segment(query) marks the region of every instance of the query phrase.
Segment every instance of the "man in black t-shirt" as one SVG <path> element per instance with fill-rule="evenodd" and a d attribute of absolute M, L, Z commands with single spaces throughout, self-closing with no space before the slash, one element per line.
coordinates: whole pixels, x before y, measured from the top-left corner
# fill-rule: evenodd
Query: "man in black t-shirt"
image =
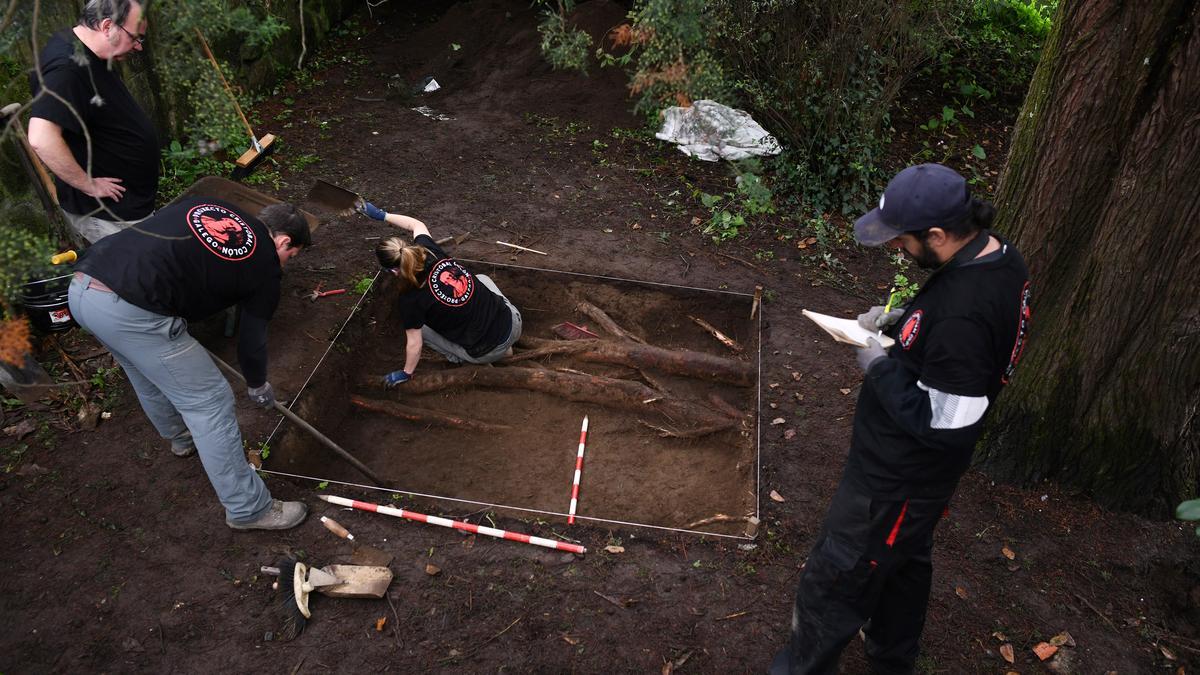
<path fill-rule="evenodd" d="M 835 673 L 842 649 L 862 628 L 867 655 L 874 673 L 912 673 L 917 658 L 932 576 L 931 555 L 933 532 L 967 467 L 987 414 L 1023 354 L 1030 317 L 1029 274 L 1022 257 L 1010 243 L 988 230 L 995 212 L 989 203 L 971 197 L 965 179 L 946 166 L 927 164 L 906 168 L 890 182 L 877 208 L 855 222 L 856 239 L 867 246 L 892 245 L 933 273 L 906 308 L 886 312 L 878 306 L 858 318 L 865 329 L 885 331 L 895 342 L 888 353 L 873 338 L 857 355 L 865 376 L 857 404 L 850 450 L 841 482 L 803 571 L 795 601 L 789 646 L 776 656 L 771 673 Z"/>
<path fill-rule="evenodd" d="M 151 422 L 178 457 L 198 453 L 211 483 L 226 511 L 226 522 L 232 529 L 286 529 L 302 522 L 308 509 L 303 503 L 274 500 L 261 479 L 246 461 L 230 387 L 203 346 L 187 332 L 187 322 L 202 319 L 237 304 L 241 311 L 238 357 L 251 400 L 263 407 L 273 407 L 275 398 L 267 377 L 267 325 L 277 307 L 283 265 L 312 242 L 305 215 L 289 203 L 269 205 L 255 218 L 225 202 L 204 196 L 179 199 L 138 225 L 104 238 L 82 252 L 68 295 L 71 316 L 108 348 L 125 372 Z"/>
<path fill-rule="evenodd" d="M 73 229 L 88 242 L 96 241 L 150 215 L 154 208 L 159 170 L 159 144 L 153 124 L 110 65 L 112 60 L 121 60 L 142 49 L 146 28 L 142 4 L 134 0 L 87 0 L 78 25 L 54 34 L 39 55 L 40 70 L 29 77 L 34 98 L 27 136 L 33 149 L 54 175 L 58 200 Z"/>

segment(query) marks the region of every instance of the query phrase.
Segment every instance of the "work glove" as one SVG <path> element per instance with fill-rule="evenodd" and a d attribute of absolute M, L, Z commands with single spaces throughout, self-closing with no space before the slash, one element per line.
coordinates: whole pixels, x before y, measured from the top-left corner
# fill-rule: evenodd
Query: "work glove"
<path fill-rule="evenodd" d="M 899 307 L 884 311 L 884 306 L 873 306 L 866 312 L 858 315 L 857 322 L 864 329 L 873 332 L 886 329 L 897 322 L 903 315 L 905 310 Z"/>
<path fill-rule="evenodd" d="M 360 213 L 370 218 L 381 221 L 385 220 L 387 213 L 373 204 L 364 200 L 359 200 L 357 209 Z"/>
<path fill-rule="evenodd" d="M 410 374 L 403 370 L 398 370 L 387 374 L 384 378 L 384 382 L 385 388 L 391 389 L 403 383 L 408 382 L 411 378 Z"/>
<path fill-rule="evenodd" d="M 865 372 L 869 371 L 871 366 L 874 362 L 887 356 L 887 352 L 878 341 L 873 338 L 867 337 L 866 346 L 857 349 L 857 361 L 860 368 Z"/>
<path fill-rule="evenodd" d="M 272 387 L 269 382 L 264 382 L 264 384 L 258 387 L 250 387 L 247 391 L 249 398 L 257 405 L 263 408 L 272 408 L 276 401 L 275 395 Z"/>

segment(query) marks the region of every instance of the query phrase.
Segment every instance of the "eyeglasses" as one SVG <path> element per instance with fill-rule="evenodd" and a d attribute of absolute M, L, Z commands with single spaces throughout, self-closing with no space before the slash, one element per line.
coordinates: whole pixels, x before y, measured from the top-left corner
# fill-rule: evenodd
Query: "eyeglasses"
<path fill-rule="evenodd" d="M 129 38 L 137 44 L 144 46 L 145 40 L 145 36 L 137 36 L 131 33 L 120 24 L 113 22 L 113 25 L 117 26 L 120 30 L 126 34 Z"/>

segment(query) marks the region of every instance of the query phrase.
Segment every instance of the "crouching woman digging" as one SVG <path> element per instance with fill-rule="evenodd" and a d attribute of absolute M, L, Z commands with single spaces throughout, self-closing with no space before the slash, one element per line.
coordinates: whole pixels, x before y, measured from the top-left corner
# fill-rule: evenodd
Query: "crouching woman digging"
<path fill-rule="evenodd" d="M 393 387 L 411 379 L 419 362 L 422 348 L 426 345 L 445 356 L 450 362 L 482 364 L 494 362 L 512 354 L 512 346 L 522 335 L 522 315 L 488 276 L 471 272 L 444 252 L 435 242 L 424 223 L 408 216 L 386 213 L 367 203 L 363 213 L 413 233 L 413 244 L 408 244 L 398 237 L 385 238 L 376 246 L 376 255 L 382 267 L 395 276 L 399 287 L 399 308 L 406 335 L 405 361 L 403 369 L 391 372 L 385 378 L 385 386 Z"/>

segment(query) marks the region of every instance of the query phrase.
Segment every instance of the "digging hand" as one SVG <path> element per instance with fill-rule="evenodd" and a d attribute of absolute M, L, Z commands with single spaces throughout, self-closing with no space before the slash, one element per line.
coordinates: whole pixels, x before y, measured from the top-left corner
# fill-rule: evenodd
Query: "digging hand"
<path fill-rule="evenodd" d="M 887 356 L 887 352 L 877 340 L 869 337 L 866 342 L 866 346 L 857 349 L 857 360 L 858 364 L 864 373 L 868 371 L 873 363 L 878 360 Z"/>
<path fill-rule="evenodd" d="M 385 388 L 391 389 L 410 380 L 412 375 L 403 370 L 398 370 L 390 373 L 385 376 L 384 381 Z"/>
<path fill-rule="evenodd" d="M 357 210 L 362 214 L 370 218 L 381 221 L 385 220 L 387 213 L 373 204 L 364 200 L 360 200 L 357 206 Z"/>
<path fill-rule="evenodd" d="M 254 403 L 263 408 L 272 408 L 276 401 L 275 395 L 272 387 L 269 382 L 264 382 L 264 384 L 258 387 L 250 387 L 247 391 L 249 397 Z"/>
<path fill-rule="evenodd" d="M 885 306 L 873 306 L 866 312 L 858 315 L 857 322 L 864 329 L 870 331 L 884 330 L 894 324 L 904 315 L 904 308 L 893 308 L 885 312 Z"/>

